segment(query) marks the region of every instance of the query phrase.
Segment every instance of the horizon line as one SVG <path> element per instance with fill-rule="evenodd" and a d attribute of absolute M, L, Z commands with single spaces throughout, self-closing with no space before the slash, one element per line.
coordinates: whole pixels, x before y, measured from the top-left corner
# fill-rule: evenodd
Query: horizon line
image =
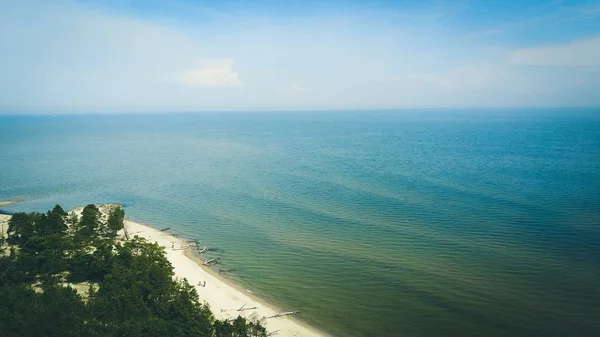
<path fill-rule="evenodd" d="M 392 108 L 339 108 L 317 109 L 250 109 L 246 110 L 242 109 L 210 109 L 188 110 L 175 110 L 147 111 L 139 110 L 117 111 L 93 111 L 89 112 L 83 111 L 47 111 L 49 112 L 31 111 L 6 112 L 0 110 L 0 116 L 21 116 L 25 115 L 32 116 L 95 115 L 114 115 L 159 114 L 204 114 L 227 113 L 247 113 L 251 114 L 262 113 L 280 113 L 284 114 L 291 113 L 328 113 L 351 112 L 398 112 L 421 111 L 449 111 L 464 110 L 468 111 L 479 110 L 517 110 L 521 109 L 540 110 L 546 110 L 573 109 L 577 110 L 586 109 L 600 109 L 600 106 L 506 106 L 502 107 L 494 106 L 472 106 L 470 107 L 414 107 Z"/>

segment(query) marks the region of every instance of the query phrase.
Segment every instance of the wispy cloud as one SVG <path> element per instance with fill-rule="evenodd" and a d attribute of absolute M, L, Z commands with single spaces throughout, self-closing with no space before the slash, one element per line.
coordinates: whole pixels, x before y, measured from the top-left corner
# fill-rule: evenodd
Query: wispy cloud
<path fill-rule="evenodd" d="M 600 67 L 600 37 L 575 41 L 569 43 L 517 50 L 512 52 L 509 59 L 510 63 L 515 65 L 534 66 L 557 67 Z"/>
<path fill-rule="evenodd" d="M 311 91 L 312 90 L 308 88 L 300 85 L 297 82 L 293 81 L 290 85 L 289 91 L 297 93 L 302 93 Z"/>
<path fill-rule="evenodd" d="M 455 15 L 466 10 L 470 7 L 471 0 L 450 1 L 448 0 L 435 0 L 433 9 L 431 12 L 435 17 L 439 19 L 450 16 Z"/>
<path fill-rule="evenodd" d="M 15 107 L 32 110 L 117 111 L 227 110 L 268 109 L 276 110 L 309 108 L 430 107 L 579 104 L 600 105 L 600 28 L 594 30 L 591 19 L 599 11 L 592 6 L 563 9 L 567 1 L 544 7 L 522 4 L 529 12 L 517 16 L 515 7 L 477 2 L 416 2 L 404 5 L 393 3 L 382 9 L 370 4 L 361 4 L 361 10 L 307 10 L 299 14 L 283 6 L 273 10 L 256 5 L 251 15 L 236 5 L 205 4 L 208 8 L 195 9 L 196 3 L 157 1 L 151 15 L 137 6 L 113 6 L 108 3 L 66 0 L 48 1 L 36 0 L 0 1 L 0 84 L 0 108 Z M 576 24 L 564 23 L 568 18 L 582 18 Z M 529 20 L 513 27 L 510 20 Z M 464 33 L 478 31 L 467 40 Z M 506 11 L 497 16 L 494 8 Z M 216 55 L 225 58 L 207 59 Z"/>
<path fill-rule="evenodd" d="M 446 89 L 480 89 L 492 86 L 501 81 L 507 69 L 500 63 L 483 62 L 467 65 L 459 66 L 443 72 L 422 75 L 419 79 L 431 83 L 436 86 Z"/>
<path fill-rule="evenodd" d="M 175 76 L 175 80 L 179 82 L 190 86 L 211 87 L 229 87 L 242 86 L 243 84 L 238 73 L 234 69 L 235 61 L 231 59 L 204 59 L 198 61 L 198 67 L 180 73 Z"/>
<path fill-rule="evenodd" d="M 399 76 L 387 86 L 404 89 L 400 93 L 411 93 L 403 99 L 407 101 L 413 100 L 419 104 L 425 104 L 423 92 L 431 97 L 430 104 L 434 106 L 560 106 L 584 106 L 597 105 L 600 94 L 600 37 L 578 40 L 562 44 L 515 50 L 498 53 L 492 58 L 474 59 L 468 62 L 437 71 L 414 72 Z"/>
<path fill-rule="evenodd" d="M 484 60 L 476 60 L 462 65 L 458 65 L 442 71 L 414 73 L 401 77 L 405 81 L 427 83 L 435 87 L 450 91 L 461 90 L 483 90 L 489 88 L 499 90 L 505 87 L 514 87 L 520 83 L 537 83 L 538 88 L 547 76 L 552 76 L 547 69 L 546 74 L 526 71 L 525 67 L 582 68 L 600 68 L 600 37 L 589 39 L 573 41 L 568 43 L 509 51 L 498 55 L 494 59 Z M 572 72 L 560 75 L 566 78 L 562 85 L 571 85 L 576 84 L 580 86 L 590 82 L 595 73 L 587 73 L 583 71 L 576 74 Z M 526 86 L 521 89 L 527 90 Z"/>
<path fill-rule="evenodd" d="M 558 17 L 562 22 L 573 22 L 590 20 L 596 18 L 600 17 L 600 4 L 596 3 L 597 4 L 577 5 L 562 8 Z"/>
<path fill-rule="evenodd" d="M 532 35 L 537 39 L 547 39 L 550 41 L 555 40 L 557 36 L 561 36 L 565 33 L 564 28 L 570 25 L 571 34 L 582 29 L 580 28 L 574 28 L 600 18 L 600 3 L 584 3 L 568 2 L 560 0 L 541 3 L 537 6 L 531 7 L 531 13 L 525 15 L 518 13 L 512 18 L 489 26 L 485 29 L 468 32 L 463 34 L 467 38 L 476 38 L 485 39 L 491 36 L 502 34 L 507 35 L 520 36 L 512 41 L 517 43 L 519 40 Z M 591 30 L 586 26 L 585 30 L 579 32 L 584 32 L 587 34 L 597 34 L 600 30 Z"/>

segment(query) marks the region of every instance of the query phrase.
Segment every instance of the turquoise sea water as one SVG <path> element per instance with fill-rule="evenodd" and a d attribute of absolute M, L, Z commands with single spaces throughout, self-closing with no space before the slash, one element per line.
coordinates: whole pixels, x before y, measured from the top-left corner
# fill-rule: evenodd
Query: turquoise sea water
<path fill-rule="evenodd" d="M 4 211 L 43 211 L 58 203 L 68 208 L 89 203 L 123 203 L 129 216 L 159 227 L 171 227 L 173 231 L 216 249 L 208 254 L 220 258 L 222 268 L 233 268 L 231 279 L 283 308 L 301 310 L 300 318 L 337 336 L 600 336 L 600 110 L 585 109 L 512 110 L 475 110 L 297 113 L 237 113 L 136 115 L 0 116 L 0 199 L 23 199 L 19 204 L 3 207 Z"/>

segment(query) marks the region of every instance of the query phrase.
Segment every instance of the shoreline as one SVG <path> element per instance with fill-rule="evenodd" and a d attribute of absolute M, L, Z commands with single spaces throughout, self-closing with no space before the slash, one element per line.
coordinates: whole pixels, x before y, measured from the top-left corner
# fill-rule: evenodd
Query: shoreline
<path fill-rule="evenodd" d="M 248 293 L 249 289 L 247 289 L 227 278 L 215 270 L 203 265 L 204 261 L 195 254 L 193 248 L 188 248 L 183 251 L 187 258 L 191 260 L 204 270 L 220 281 L 233 288 L 253 300 L 261 304 L 274 310 L 277 306 L 268 302 L 267 300 L 261 298 L 252 292 Z M 310 330 L 318 336 L 328 337 L 330 335 L 302 320 L 294 316 L 286 316 L 285 319 L 293 322 L 309 330 Z M 299 337 L 304 335 L 298 334 Z M 281 336 L 278 334 L 274 336 Z"/>
<path fill-rule="evenodd" d="M 165 249 L 167 259 L 173 266 L 176 277 L 180 279 L 186 278 L 190 284 L 196 288 L 200 301 L 208 303 L 216 319 L 233 319 L 240 315 L 246 318 L 262 320 L 269 333 L 275 333 L 274 336 L 293 337 L 325 337 L 330 335 L 311 326 L 307 323 L 291 316 L 272 317 L 283 312 L 273 305 L 259 298 L 226 278 L 210 268 L 202 265 L 203 261 L 195 255 L 193 250 L 185 239 L 176 237 L 169 233 L 163 232 L 148 225 L 129 220 L 124 221 L 129 237 L 138 236 L 142 237 L 151 242 L 155 242 Z M 198 282 L 206 282 L 204 286 L 199 286 Z"/>
<path fill-rule="evenodd" d="M 195 254 L 194 248 L 190 246 L 190 241 L 142 223 L 126 219 L 124 223 L 125 229 L 120 231 L 117 240 L 125 240 L 125 231 L 130 239 L 136 236 L 142 237 L 151 243 L 155 243 L 164 248 L 166 257 L 173 267 L 174 274 L 177 279 L 186 279 L 197 291 L 200 302 L 207 302 L 216 319 L 234 319 L 239 315 L 245 318 L 261 321 L 271 336 L 280 337 L 326 337 L 330 335 L 291 315 L 285 315 L 287 310 L 282 310 L 255 295 L 249 290 L 235 283 L 209 267 L 203 265 L 203 260 Z M 8 221 L 13 214 L 0 214 L 1 234 L 6 235 Z M 96 204 L 102 214 L 107 215 L 109 209 L 118 205 L 114 204 Z M 2 201 L 0 206 L 12 204 L 19 201 Z M 70 212 L 80 213 L 84 207 L 80 206 Z M 204 286 L 198 285 L 200 281 Z"/>

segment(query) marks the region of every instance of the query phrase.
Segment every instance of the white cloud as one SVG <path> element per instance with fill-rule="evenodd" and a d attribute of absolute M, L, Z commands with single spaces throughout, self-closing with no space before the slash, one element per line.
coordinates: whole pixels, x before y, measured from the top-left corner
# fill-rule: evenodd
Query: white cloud
<path fill-rule="evenodd" d="M 566 44 L 548 46 L 524 49 L 513 51 L 510 55 L 509 61 L 514 65 L 560 67 L 600 67 L 600 37 L 596 37 L 590 39 L 574 41 Z"/>
<path fill-rule="evenodd" d="M 402 80 L 428 83 L 434 86 L 445 90 L 486 88 L 494 85 L 503 80 L 506 74 L 509 69 L 500 62 L 481 62 L 460 66 L 454 67 L 445 71 L 434 73 L 420 73 L 410 74 L 402 77 Z"/>
<path fill-rule="evenodd" d="M 308 88 L 304 87 L 300 85 L 296 82 L 291 82 L 289 91 L 299 93 L 307 92 L 312 91 Z"/>
<path fill-rule="evenodd" d="M 230 59 L 203 59 L 198 62 L 199 64 L 197 68 L 182 72 L 175 76 L 175 80 L 190 86 L 217 87 L 227 87 L 242 86 L 243 83 L 238 74 L 233 68 L 235 64 L 234 60 Z"/>

